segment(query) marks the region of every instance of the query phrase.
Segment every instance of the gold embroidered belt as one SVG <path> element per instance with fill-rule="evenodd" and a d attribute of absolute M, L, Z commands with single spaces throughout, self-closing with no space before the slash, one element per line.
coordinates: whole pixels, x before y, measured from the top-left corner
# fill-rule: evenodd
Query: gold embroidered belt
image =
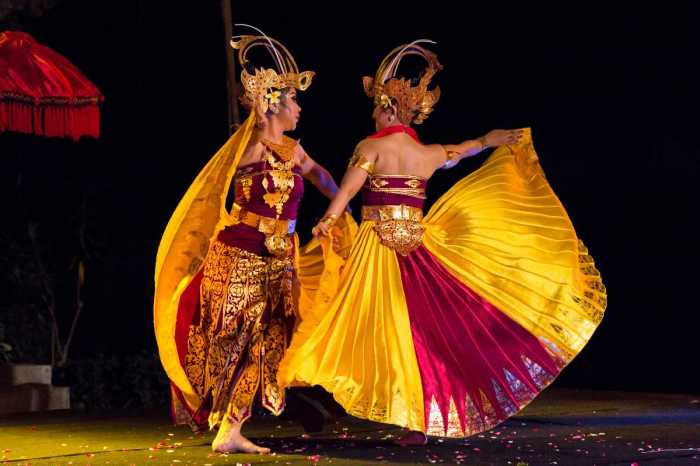
<path fill-rule="evenodd" d="M 381 205 L 377 206 L 362 206 L 362 219 L 375 221 L 373 228 L 383 245 L 392 249 L 401 255 L 406 256 L 421 245 L 425 228 L 421 223 L 423 216 L 422 209 L 404 205 Z"/>
<path fill-rule="evenodd" d="M 291 250 L 293 245 L 289 236 L 294 233 L 296 224 L 296 219 L 288 220 L 278 219 L 257 214 L 242 208 L 231 215 L 235 223 L 241 223 L 249 226 L 264 234 L 266 238 L 264 243 L 269 252 L 276 256 L 287 256 Z"/>
<path fill-rule="evenodd" d="M 381 221 L 394 220 L 404 220 L 416 222 L 421 222 L 423 218 L 423 212 L 421 208 L 404 205 L 375 205 L 371 206 L 362 206 L 362 219 L 365 220 Z"/>
<path fill-rule="evenodd" d="M 296 219 L 288 220 L 278 219 L 257 214 L 243 208 L 241 208 L 238 212 L 233 214 L 233 220 L 237 223 L 242 223 L 256 229 L 260 232 L 265 234 L 282 235 L 295 233 Z"/>

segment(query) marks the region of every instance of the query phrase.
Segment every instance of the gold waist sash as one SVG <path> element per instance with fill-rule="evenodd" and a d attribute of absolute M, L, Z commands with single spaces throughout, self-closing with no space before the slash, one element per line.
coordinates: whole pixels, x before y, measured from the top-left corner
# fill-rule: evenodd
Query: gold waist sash
<path fill-rule="evenodd" d="M 258 230 L 258 231 L 267 235 L 285 235 L 294 233 L 296 224 L 296 219 L 288 220 L 278 219 L 257 214 L 243 208 L 233 212 L 232 217 L 235 223 L 242 223 Z"/>
<path fill-rule="evenodd" d="M 286 256 L 290 254 L 293 245 L 290 236 L 294 233 L 297 219 L 289 220 L 278 219 L 257 214 L 242 208 L 233 210 L 231 217 L 236 224 L 241 223 L 256 229 L 265 235 L 265 240 L 264 244 L 270 253 L 278 257 Z"/>
<path fill-rule="evenodd" d="M 362 206 L 362 220 L 371 220 L 379 222 L 390 220 L 404 220 L 416 222 L 421 222 L 423 218 L 423 212 L 421 208 L 404 205 L 375 205 L 371 206 Z"/>

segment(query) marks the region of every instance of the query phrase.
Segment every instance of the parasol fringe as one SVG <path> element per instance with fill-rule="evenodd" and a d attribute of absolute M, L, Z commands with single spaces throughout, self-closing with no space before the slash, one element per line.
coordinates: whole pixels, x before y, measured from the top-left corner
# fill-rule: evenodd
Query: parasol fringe
<path fill-rule="evenodd" d="M 76 106 L 37 106 L 30 103 L 8 100 L 0 100 L 0 131 L 8 131 L 52 137 L 68 137 L 76 141 L 83 136 L 88 136 L 96 138 L 100 137 L 100 108 L 95 104 Z"/>

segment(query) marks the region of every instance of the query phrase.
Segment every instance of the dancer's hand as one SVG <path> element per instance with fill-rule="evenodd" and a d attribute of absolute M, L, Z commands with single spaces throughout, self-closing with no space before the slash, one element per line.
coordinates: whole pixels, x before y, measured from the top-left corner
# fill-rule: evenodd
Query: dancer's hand
<path fill-rule="evenodd" d="M 330 226 L 323 222 L 318 222 L 317 225 L 312 228 L 312 234 L 316 237 L 322 236 L 326 236 L 329 234 L 330 230 Z"/>
<path fill-rule="evenodd" d="M 312 234 L 316 237 L 321 236 L 326 236 L 329 234 L 332 227 L 338 219 L 338 216 L 334 214 L 328 214 L 323 217 L 312 230 Z"/>
<path fill-rule="evenodd" d="M 507 144 L 514 144 L 520 142 L 524 136 L 524 132 L 522 129 L 514 130 L 507 130 L 497 129 L 491 131 L 479 139 L 485 147 L 495 147 Z"/>

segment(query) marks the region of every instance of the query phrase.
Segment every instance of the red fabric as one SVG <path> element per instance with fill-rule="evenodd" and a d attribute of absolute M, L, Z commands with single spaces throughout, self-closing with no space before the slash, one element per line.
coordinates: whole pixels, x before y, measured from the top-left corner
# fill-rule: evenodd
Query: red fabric
<path fill-rule="evenodd" d="M 185 289 L 180 297 L 177 316 L 175 337 L 177 349 L 181 364 L 184 368 L 185 363 L 185 359 L 188 349 L 189 326 L 199 320 L 200 300 L 200 287 L 203 276 L 203 266 L 199 271 Z"/>
<path fill-rule="evenodd" d="M 407 134 L 419 143 L 420 141 L 414 129 L 409 126 L 401 125 L 395 125 L 393 126 L 386 127 L 371 135 L 367 138 L 380 138 L 388 135 L 397 133 L 402 132 Z"/>
<path fill-rule="evenodd" d="M 97 87 L 91 82 L 71 63 L 64 57 L 49 48 L 38 43 L 29 34 L 13 31 L 0 32 L 0 131 L 13 131 L 48 136 L 67 137 L 78 139 L 82 136 L 98 137 L 100 115 L 98 105 L 104 98 Z"/>
<path fill-rule="evenodd" d="M 265 240 L 265 235 L 252 227 L 244 224 L 237 224 L 224 228 L 218 235 L 217 240 L 229 246 L 236 247 L 260 256 L 269 256 L 271 255 L 264 244 Z"/>
<path fill-rule="evenodd" d="M 443 415 L 446 426 L 450 397 L 455 401 L 463 430 L 466 424 L 464 402 L 468 394 L 484 419 L 484 412 L 480 392 L 484 394 L 495 410 L 498 421 L 509 417 L 509 402 L 498 396 L 494 382 L 513 405 L 520 406 L 540 392 L 541 381 L 533 380 L 522 358 L 524 356 L 537 364 L 549 374 L 546 380 L 551 380 L 561 368 L 536 337 L 459 281 L 422 246 L 405 257 L 398 255 L 413 337 L 423 388 L 427 426 L 431 400 L 434 396 Z M 523 383 L 515 387 L 506 380 L 505 369 Z"/>
<path fill-rule="evenodd" d="M 423 208 L 425 200 L 416 197 L 405 195 L 372 191 L 365 186 L 362 191 L 362 206 L 383 205 L 404 205 L 419 208 Z"/>
<path fill-rule="evenodd" d="M 362 203 L 364 206 L 379 205 L 405 205 L 418 208 L 422 208 L 425 200 L 412 196 L 400 194 L 377 191 L 370 190 L 370 179 L 368 178 L 362 189 Z M 381 188 L 406 188 L 405 182 L 414 178 L 397 176 L 385 177 L 376 174 L 373 178 L 386 182 Z M 418 188 L 426 189 L 426 180 L 420 180 Z"/>
<path fill-rule="evenodd" d="M 200 288 L 203 275 L 203 266 L 193 278 L 181 295 L 180 298 L 176 323 L 175 340 L 181 365 L 185 367 L 185 361 L 188 349 L 189 329 L 191 325 L 198 322 L 200 318 Z M 209 413 L 207 403 L 203 403 L 202 407 L 196 412 L 192 412 L 188 407 L 181 392 L 175 385 L 171 383 L 172 391 L 179 400 L 180 406 L 188 411 L 193 420 L 198 426 L 202 427 L 206 425 Z M 171 412 L 174 423 L 176 419 L 175 413 Z M 172 410 L 175 406 L 174 400 L 172 404 Z"/>

